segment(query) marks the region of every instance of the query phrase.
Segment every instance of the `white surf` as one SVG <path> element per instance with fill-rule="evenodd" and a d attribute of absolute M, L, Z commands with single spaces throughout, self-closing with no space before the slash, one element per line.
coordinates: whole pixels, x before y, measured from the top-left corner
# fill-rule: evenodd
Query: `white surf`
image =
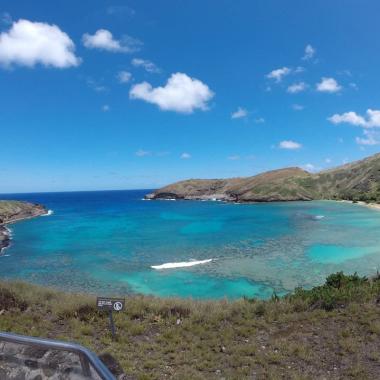
<path fill-rule="evenodd" d="M 165 269 L 171 269 L 176 268 L 189 267 L 197 265 L 205 264 L 210 262 L 214 259 L 208 259 L 204 260 L 200 260 L 196 261 L 197 260 L 185 262 L 180 262 L 166 263 L 164 264 L 151 266 L 152 269 L 160 270 Z"/>

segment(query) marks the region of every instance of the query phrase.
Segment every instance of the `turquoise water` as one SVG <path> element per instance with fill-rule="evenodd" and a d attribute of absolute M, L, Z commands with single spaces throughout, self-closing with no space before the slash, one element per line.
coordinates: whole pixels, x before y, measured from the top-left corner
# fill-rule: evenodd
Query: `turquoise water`
<path fill-rule="evenodd" d="M 0 198 L 22 199 L 42 203 L 54 211 L 53 215 L 22 222 L 12 226 L 15 241 L 0 259 L 0 278 L 19 279 L 72 291 L 83 291 L 101 295 L 113 295 L 133 292 L 166 296 L 205 298 L 270 297 L 273 293 L 284 294 L 299 286 L 309 287 L 322 283 L 328 274 L 341 270 L 350 273 L 357 272 L 362 275 L 373 275 L 380 267 L 380 212 L 362 206 L 328 201 L 257 204 L 227 204 L 219 202 L 165 201 L 142 201 L 143 196 L 147 191 L 111 191 L 105 192 L 52 193 L 48 194 L 8 195 Z M 158 270 L 150 267 L 174 262 L 177 267 Z M 188 267 L 177 263 L 209 260 L 213 261 Z"/>

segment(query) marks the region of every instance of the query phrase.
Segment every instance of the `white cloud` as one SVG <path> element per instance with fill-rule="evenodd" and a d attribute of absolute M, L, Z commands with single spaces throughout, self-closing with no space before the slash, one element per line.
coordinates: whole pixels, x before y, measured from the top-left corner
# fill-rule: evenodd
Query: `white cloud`
<path fill-rule="evenodd" d="M 318 170 L 318 168 L 314 165 L 310 163 L 306 163 L 308 164 L 302 165 L 302 168 L 310 172 L 314 172 Z"/>
<path fill-rule="evenodd" d="M 259 117 L 259 118 L 254 119 L 254 122 L 257 124 L 261 124 L 265 123 L 265 119 L 263 117 Z"/>
<path fill-rule="evenodd" d="M 342 88 L 334 78 L 332 78 L 322 77 L 321 82 L 316 84 L 316 87 L 317 91 L 322 92 L 334 93 L 339 92 Z"/>
<path fill-rule="evenodd" d="M 132 74 L 130 72 L 126 71 L 120 71 L 117 76 L 118 79 L 120 83 L 127 83 L 131 80 L 132 76 Z"/>
<path fill-rule="evenodd" d="M 232 156 L 228 156 L 227 159 L 230 160 L 235 161 L 240 159 L 240 156 L 238 155 L 230 155 Z"/>
<path fill-rule="evenodd" d="M 279 148 L 283 149 L 294 150 L 300 149 L 303 146 L 299 143 L 291 140 L 284 140 L 279 143 Z"/>
<path fill-rule="evenodd" d="M 304 109 L 304 106 L 299 104 L 293 104 L 292 106 L 293 110 L 298 111 L 300 111 Z"/>
<path fill-rule="evenodd" d="M 333 161 L 329 158 L 326 158 L 325 161 L 325 163 L 329 164 L 330 163 Z"/>
<path fill-rule="evenodd" d="M 245 109 L 241 107 L 238 107 L 237 111 L 236 111 L 231 114 L 231 118 L 234 119 L 243 118 L 247 117 L 248 113 L 249 112 Z"/>
<path fill-rule="evenodd" d="M 181 154 L 180 158 L 183 159 L 190 159 L 192 157 L 191 154 L 185 152 Z"/>
<path fill-rule="evenodd" d="M 108 112 L 110 109 L 109 105 L 103 105 L 102 108 L 103 113 L 104 112 Z"/>
<path fill-rule="evenodd" d="M 313 58 L 316 52 L 316 49 L 309 44 L 305 47 L 304 56 L 301 58 L 304 60 L 309 60 Z"/>
<path fill-rule="evenodd" d="M 348 112 L 341 114 L 335 114 L 327 119 L 331 122 L 335 124 L 346 123 L 357 126 L 360 126 L 366 128 L 380 127 L 380 110 L 376 110 L 368 109 L 366 112 L 366 116 L 364 117 L 360 115 L 353 111 Z"/>
<path fill-rule="evenodd" d="M 134 58 L 131 62 L 133 66 L 137 67 L 141 67 L 145 69 L 147 72 L 152 73 L 159 73 L 161 70 L 152 62 L 151 61 L 138 58 Z"/>
<path fill-rule="evenodd" d="M 87 78 L 87 80 L 86 81 L 88 86 L 92 89 L 97 92 L 104 92 L 108 90 L 108 88 L 102 84 L 98 82 L 91 78 Z"/>
<path fill-rule="evenodd" d="M 356 137 L 355 141 L 356 141 L 357 144 L 362 145 L 372 146 L 380 144 L 380 133 L 376 131 L 372 130 L 365 130 L 363 131 L 364 137 Z"/>
<path fill-rule="evenodd" d="M 282 81 L 283 77 L 284 77 L 291 73 L 291 69 L 287 67 L 283 67 L 272 71 L 268 74 L 267 73 L 267 78 L 272 79 L 273 79 L 278 83 Z"/>
<path fill-rule="evenodd" d="M 109 6 L 106 10 L 107 14 L 111 16 L 115 15 L 124 16 L 133 16 L 136 14 L 135 10 L 127 6 L 121 5 L 123 6 Z"/>
<path fill-rule="evenodd" d="M 350 85 L 349 86 L 355 90 L 358 90 L 358 85 L 356 83 L 352 82 L 348 84 Z"/>
<path fill-rule="evenodd" d="M 297 66 L 294 70 L 295 75 L 296 74 L 305 72 L 306 70 L 305 68 L 301 66 Z"/>
<path fill-rule="evenodd" d="M 143 150 L 144 149 L 139 149 L 135 154 L 136 156 L 141 157 L 150 156 L 151 154 L 151 152 Z"/>
<path fill-rule="evenodd" d="M 61 68 L 65 68 L 73 66 L 78 66 L 81 60 L 75 56 L 75 45 L 68 35 L 61 30 L 58 26 L 39 22 L 32 22 L 21 18 L 19 21 L 13 23 L 9 31 L 0 33 L 0 64 L 6 67 L 14 65 L 20 65 L 32 67 L 38 64 L 46 66 Z"/>
<path fill-rule="evenodd" d="M 334 124 L 346 123 L 358 126 L 365 126 L 366 122 L 364 118 L 356 113 L 356 112 L 351 111 L 341 114 L 335 114 L 327 119 Z"/>
<path fill-rule="evenodd" d="M 338 71 L 339 76 L 340 75 L 344 75 L 348 77 L 352 77 L 353 76 L 351 71 L 347 69 L 342 70 Z"/>
<path fill-rule="evenodd" d="M 165 85 L 166 86 L 153 88 L 152 85 L 147 82 L 140 83 L 133 86 L 130 91 L 130 99 L 139 99 L 157 105 L 161 110 L 178 112 L 183 113 L 193 113 L 197 108 L 204 111 L 208 109 L 208 102 L 213 98 L 214 94 L 207 85 L 202 82 L 183 73 L 173 73 Z"/>
<path fill-rule="evenodd" d="M 90 49 L 97 49 L 104 50 L 112 52 L 130 53 L 138 50 L 141 45 L 141 42 L 127 35 L 123 36 L 122 40 L 115 40 L 111 32 L 105 29 L 99 29 L 93 35 L 86 33 L 82 36 L 82 39 L 84 46 Z"/>
<path fill-rule="evenodd" d="M 287 88 L 287 92 L 293 94 L 301 92 L 306 90 L 307 86 L 308 85 L 304 82 L 299 82 L 291 85 Z"/>

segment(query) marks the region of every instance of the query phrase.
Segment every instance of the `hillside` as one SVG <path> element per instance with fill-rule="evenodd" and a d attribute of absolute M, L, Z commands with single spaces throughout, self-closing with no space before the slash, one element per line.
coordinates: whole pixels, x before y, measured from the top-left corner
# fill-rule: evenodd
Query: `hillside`
<path fill-rule="evenodd" d="M 3 248 L 6 248 L 9 244 L 10 240 L 10 236 L 8 231 L 5 227 L 6 224 L 15 222 L 21 220 L 36 217 L 41 215 L 46 214 L 47 210 L 41 205 L 18 201 L 0 201 L 0 255 Z"/>
<path fill-rule="evenodd" d="M 298 289 L 291 295 L 279 299 L 274 295 L 270 301 L 260 301 L 246 298 L 235 301 L 197 301 L 182 299 L 162 299 L 144 296 L 131 296 L 126 299 L 126 311 L 114 314 L 118 338 L 113 342 L 108 327 L 108 314 L 97 312 L 95 297 L 64 293 L 27 284 L 0 282 L 0 330 L 23 334 L 78 342 L 92 349 L 107 363 L 112 363 L 113 372 L 121 379 L 317 379 L 374 379 L 380 376 L 380 331 L 379 310 L 380 282 L 378 278 L 370 280 L 356 276 L 346 276 L 339 273 L 328 277 L 325 285 L 309 290 Z M 30 350 L 27 371 L 31 371 L 44 353 Z M 7 378 L 7 352 L 0 352 L 0 378 Z"/>
<path fill-rule="evenodd" d="M 255 176 L 242 178 L 202 180 L 192 179 L 175 183 L 162 188 L 146 196 L 147 199 L 209 199 L 240 202 L 259 202 L 328 199 L 341 199 L 371 202 L 380 202 L 380 153 L 365 159 L 332 169 L 313 174 L 298 168 L 287 168 L 266 172 Z"/>

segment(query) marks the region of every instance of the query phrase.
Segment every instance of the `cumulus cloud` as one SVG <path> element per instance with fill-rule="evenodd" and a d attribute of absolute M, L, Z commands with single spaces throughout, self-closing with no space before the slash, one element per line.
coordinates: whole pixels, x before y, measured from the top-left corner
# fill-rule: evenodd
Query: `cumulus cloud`
<path fill-rule="evenodd" d="M 192 157 L 191 154 L 185 152 L 181 154 L 180 158 L 183 159 L 190 159 Z"/>
<path fill-rule="evenodd" d="M 207 85 L 202 82 L 183 73 L 173 73 L 164 86 L 153 88 L 151 84 L 147 82 L 140 83 L 133 86 L 130 91 L 130 99 L 139 99 L 157 105 L 161 110 L 168 111 L 173 111 L 183 113 L 193 113 L 197 108 L 204 111 L 208 109 L 208 102 L 213 98 L 214 94 Z"/>
<path fill-rule="evenodd" d="M 303 146 L 299 143 L 291 140 L 284 140 L 279 143 L 279 148 L 283 149 L 294 150 L 300 149 Z"/>
<path fill-rule="evenodd" d="M 356 112 L 351 111 L 341 114 L 335 114 L 327 119 L 334 124 L 346 123 L 357 126 L 365 126 L 366 122 L 366 120 L 361 116 L 356 113 Z"/>
<path fill-rule="evenodd" d="M 255 118 L 254 121 L 256 124 L 261 124 L 265 123 L 265 119 L 262 117 L 257 117 L 259 118 Z"/>
<path fill-rule="evenodd" d="M 120 83 L 128 83 L 132 78 L 132 74 L 130 72 L 126 71 L 120 71 L 117 76 L 118 79 Z"/>
<path fill-rule="evenodd" d="M 277 83 L 281 82 L 283 78 L 291 73 L 291 69 L 287 67 L 281 67 L 283 68 L 276 69 L 267 74 L 267 78 L 275 80 Z"/>
<path fill-rule="evenodd" d="M 152 62 L 151 61 L 138 58 L 134 58 L 131 62 L 133 66 L 137 67 L 141 67 L 150 73 L 159 73 L 161 70 Z"/>
<path fill-rule="evenodd" d="M 316 84 L 316 87 L 317 91 L 322 92 L 334 93 L 339 92 L 342 88 L 334 78 L 332 78 L 322 77 L 321 82 Z"/>
<path fill-rule="evenodd" d="M 345 123 L 366 128 L 380 127 L 380 110 L 376 110 L 368 109 L 365 116 L 362 116 L 353 111 L 348 112 L 341 114 L 335 114 L 327 119 L 334 124 L 338 124 Z"/>
<path fill-rule="evenodd" d="M 75 54 L 75 46 L 73 42 L 67 34 L 61 30 L 58 26 L 40 22 L 33 22 L 23 19 L 12 23 L 12 25 L 9 30 L 0 34 L 0 64 L 6 67 L 10 67 L 13 65 L 19 65 L 33 67 L 38 64 L 46 66 L 61 68 L 65 68 L 80 65 L 80 60 Z"/>
<path fill-rule="evenodd" d="M 355 141 L 356 141 L 357 144 L 362 145 L 372 146 L 380 144 L 380 134 L 378 131 L 370 130 L 364 130 L 363 133 L 364 137 L 356 137 Z"/>
<path fill-rule="evenodd" d="M 305 48 L 304 55 L 302 58 L 304 60 L 308 60 L 312 59 L 315 55 L 316 54 L 316 50 L 312 45 L 308 44 Z"/>
<path fill-rule="evenodd" d="M 98 29 L 93 35 L 86 33 L 82 36 L 82 41 L 85 47 L 92 49 L 98 49 L 113 52 L 130 53 L 139 50 L 141 43 L 140 41 L 131 37 L 127 35 L 123 36 L 122 40 L 118 40 L 114 38 L 111 32 L 105 29 Z"/>
<path fill-rule="evenodd" d="M 287 88 L 287 92 L 293 94 L 301 92 L 306 90 L 307 86 L 308 85 L 304 82 L 299 82 L 291 85 Z"/>
<path fill-rule="evenodd" d="M 241 107 L 238 107 L 237 111 L 236 111 L 231 114 L 231 118 L 234 119 L 243 118 L 247 117 L 248 113 L 249 112 L 245 109 Z"/>

